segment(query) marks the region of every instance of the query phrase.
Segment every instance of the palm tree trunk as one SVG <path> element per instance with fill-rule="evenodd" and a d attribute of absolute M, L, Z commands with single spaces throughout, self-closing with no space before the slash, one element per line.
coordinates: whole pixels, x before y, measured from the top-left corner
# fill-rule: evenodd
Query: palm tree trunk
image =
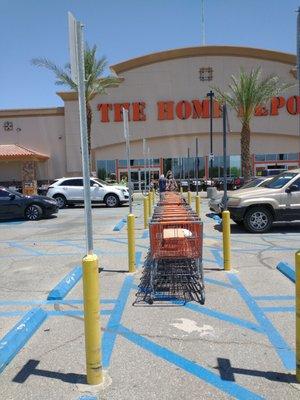
<path fill-rule="evenodd" d="M 89 102 L 87 100 L 86 105 L 87 124 L 87 134 L 88 146 L 89 162 L 90 172 L 92 171 L 92 167 L 91 152 L 91 134 L 92 116 L 92 110 Z"/>
<path fill-rule="evenodd" d="M 245 182 L 249 181 L 252 175 L 252 167 L 250 151 L 250 127 L 248 122 L 243 122 L 241 134 L 241 158 L 242 174 L 243 178 L 244 176 Z"/>

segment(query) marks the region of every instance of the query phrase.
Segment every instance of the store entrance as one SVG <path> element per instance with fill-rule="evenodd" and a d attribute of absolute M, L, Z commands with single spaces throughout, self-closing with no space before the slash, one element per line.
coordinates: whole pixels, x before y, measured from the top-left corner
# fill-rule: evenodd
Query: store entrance
<path fill-rule="evenodd" d="M 151 168 L 146 170 L 146 177 L 145 175 L 145 171 L 140 169 L 139 170 L 135 169 L 131 169 L 131 181 L 133 185 L 133 190 L 136 191 L 144 191 L 145 189 L 145 180 L 146 182 L 146 189 L 150 188 L 149 187 L 149 183 L 152 178 L 157 183 L 160 175 L 160 169 L 158 168 Z M 124 176 L 125 177 L 128 179 L 127 169 L 120 169 L 118 172 L 118 180 L 120 182 Z M 149 174 L 150 175 L 150 181 L 149 179 Z"/>

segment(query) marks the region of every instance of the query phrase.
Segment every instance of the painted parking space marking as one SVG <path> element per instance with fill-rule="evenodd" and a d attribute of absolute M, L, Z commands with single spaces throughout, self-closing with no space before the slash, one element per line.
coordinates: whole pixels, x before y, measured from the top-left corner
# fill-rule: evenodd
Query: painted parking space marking
<path fill-rule="evenodd" d="M 291 370 L 295 370 L 295 354 L 288 345 L 283 338 L 270 321 L 244 286 L 236 275 L 231 273 L 227 273 L 228 279 L 236 289 L 261 327 L 270 341 L 278 355 L 282 363 L 286 369 Z"/>
<path fill-rule="evenodd" d="M 122 315 L 131 289 L 134 277 L 132 276 L 127 276 L 124 281 L 117 299 L 117 302 L 106 326 L 104 333 L 102 337 L 102 360 L 103 368 L 109 368 L 110 360 L 114 346 L 117 334 L 118 327 L 121 322 Z"/>
<path fill-rule="evenodd" d="M 118 330 L 118 333 L 125 338 L 133 343 L 154 355 L 166 361 L 172 365 L 174 365 L 191 374 L 237 399 L 258 400 L 264 398 L 235 383 L 222 380 L 219 375 L 216 374 L 196 363 L 148 339 L 121 325 Z"/>

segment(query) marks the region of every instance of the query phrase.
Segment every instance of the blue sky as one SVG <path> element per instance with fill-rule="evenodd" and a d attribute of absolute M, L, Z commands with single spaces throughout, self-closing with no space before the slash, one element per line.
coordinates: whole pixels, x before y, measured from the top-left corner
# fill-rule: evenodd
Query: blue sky
<path fill-rule="evenodd" d="M 35 57 L 46 57 L 62 66 L 69 61 L 67 12 L 71 11 L 77 19 L 85 24 L 85 38 L 91 45 L 96 44 L 99 50 L 99 55 L 105 55 L 110 65 L 132 58 L 150 53 L 169 49 L 201 45 L 201 0 L 113 0 L 109 1 L 99 0 L 0 0 L 0 109 L 62 106 L 62 100 L 54 93 L 62 88 L 54 85 L 54 76 L 50 71 L 32 66 L 29 61 Z M 300 5 L 300 0 L 204 0 L 206 45 L 231 45 L 246 46 L 270 49 L 296 54 L 296 11 Z"/>

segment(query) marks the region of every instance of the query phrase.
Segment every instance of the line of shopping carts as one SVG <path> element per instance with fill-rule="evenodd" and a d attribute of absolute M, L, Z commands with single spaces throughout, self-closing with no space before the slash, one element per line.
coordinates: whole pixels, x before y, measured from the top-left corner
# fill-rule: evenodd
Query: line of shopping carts
<path fill-rule="evenodd" d="M 203 225 L 198 216 L 186 202 L 181 194 L 174 192 L 166 192 L 156 206 L 152 217 L 149 223 L 150 249 L 145 265 L 145 269 L 140 286 L 144 295 L 144 300 L 151 304 L 156 300 L 172 298 L 181 298 L 185 300 L 195 300 L 202 304 L 205 302 L 205 292 L 203 276 L 202 256 L 203 242 Z"/>

